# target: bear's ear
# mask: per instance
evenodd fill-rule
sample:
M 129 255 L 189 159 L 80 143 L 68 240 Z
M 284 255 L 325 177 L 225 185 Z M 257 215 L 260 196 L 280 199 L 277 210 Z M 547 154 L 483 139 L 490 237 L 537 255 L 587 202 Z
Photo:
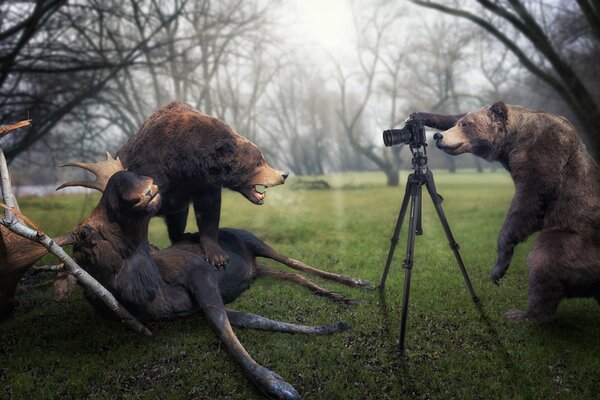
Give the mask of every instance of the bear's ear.
M 496 102 L 496 103 L 491 106 L 490 105 L 490 110 L 495 117 L 499 120 L 506 120 L 507 116 L 507 108 L 504 102 Z

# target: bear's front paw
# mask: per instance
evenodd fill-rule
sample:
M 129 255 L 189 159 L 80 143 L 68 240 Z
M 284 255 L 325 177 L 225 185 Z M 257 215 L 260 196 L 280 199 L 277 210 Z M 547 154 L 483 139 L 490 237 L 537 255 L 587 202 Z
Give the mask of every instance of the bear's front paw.
M 500 281 L 500 280 L 505 274 L 508 268 L 508 265 L 499 261 L 498 261 L 492 271 L 491 275 L 491 279 L 494 284 L 499 285 Z
M 202 238 L 200 240 L 200 246 L 202 247 L 204 254 L 203 258 L 212 265 L 217 268 L 225 267 L 229 260 L 228 254 L 216 243 L 212 239 Z

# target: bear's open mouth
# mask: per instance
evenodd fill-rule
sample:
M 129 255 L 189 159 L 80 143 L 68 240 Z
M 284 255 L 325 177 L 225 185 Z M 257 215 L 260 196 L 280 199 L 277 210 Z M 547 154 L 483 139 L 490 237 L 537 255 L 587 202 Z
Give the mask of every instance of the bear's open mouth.
M 257 205 L 263 205 L 266 195 L 266 191 L 269 186 L 262 184 L 256 184 L 247 187 L 240 191 L 248 200 Z

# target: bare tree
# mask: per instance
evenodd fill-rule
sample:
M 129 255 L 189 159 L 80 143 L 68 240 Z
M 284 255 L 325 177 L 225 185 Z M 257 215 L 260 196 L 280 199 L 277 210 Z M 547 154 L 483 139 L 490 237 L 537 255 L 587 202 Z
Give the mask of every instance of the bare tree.
M 357 37 L 362 38 L 362 42 L 357 46 L 358 70 L 346 70 L 340 63 L 336 63 L 337 79 L 340 98 L 339 107 L 336 111 L 347 139 L 352 147 L 362 156 L 369 160 L 386 174 L 388 186 L 395 186 L 399 185 L 400 150 L 398 146 L 391 149 L 384 148 L 371 142 L 363 127 L 368 106 L 375 96 L 378 76 L 383 63 L 387 75 L 392 77 L 392 84 L 386 91 L 391 94 L 394 102 L 390 116 L 395 119 L 397 115 L 396 110 L 397 86 L 399 75 L 399 64 L 392 58 L 385 64 L 383 60 L 385 51 L 390 49 L 386 35 L 393 33 L 390 29 L 399 17 L 399 13 L 394 8 L 384 7 L 376 7 L 369 10 L 370 14 L 367 18 L 361 18 L 355 12 L 354 17 L 357 30 Z M 389 126 L 394 126 L 398 121 L 388 121 Z
M 580 122 L 587 136 L 593 154 L 597 159 L 600 154 L 600 106 L 567 55 L 582 42 L 592 43 L 597 58 L 600 39 L 600 8 L 594 0 L 580 0 L 570 3 L 551 4 L 541 1 L 526 2 L 518 0 L 493 1 L 489 0 L 475 0 L 480 9 L 445 5 L 437 2 L 426 0 L 410 0 L 416 4 L 469 20 L 480 26 L 502 43 L 516 56 L 522 65 L 534 75 L 551 87 L 565 102 Z M 580 15 L 579 21 L 585 24 L 579 32 L 581 40 L 566 47 L 557 46 L 551 27 L 556 18 L 568 13 Z M 511 38 L 511 32 L 518 32 L 517 38 Z
M 473 73 L 472 64 L 473 60 L 469 52 L 477 33 L 473 28 L 453 25 L 448 19 L 440 18 L 432 22 L 424 21 L 418 27 L 419 35 L 411 41 L 412 49 L 404 63 L 410 73 L 404 90 L 410 99 L 410 105 L 412 110 L 426 109 L 439 114 L 458 114 L 471 103 L 478 103 L 483 101 L 477 92 L 468 91 L 473 86 L 471 80 Z M 456 158 L 443 153 L 449 172 L 456 173 Z M 454 31 L 453 35 L 446 34 L 450 30 Z
M 162 46 L 155 40 L 158 33 L 170 25 L 182 13 L 182 7 L 172 7 L 162 20 L 153 17 L 157 2 L 145 3 L 134 0 L 128 2 L 92 0 L 88 2 L 70 4 L 63 1 L 38 1 L 33 5 L 26 3 L 2 5 L 5 11 L 0 34 L 4 39 L 1 46 L 2 69 L 0 73 L 0 122 L 12 120 L 29 112 L 36 123 L 23 135 L 14 135 L 5 147 L 7 158 L 12 159 L 29 148 L 63 123 L 73 122 L 75 111 L 103 91 L 107 85 L 125 71 L 139 64 L 145 49 Z M 143 35 L 135 35 L 133 28 L 136 18 L 144 20 L 148 27 Z
M 101 105 L 100 117 L 118 127 L 123 135 L 116 141 L 117 145 L 138 130 L 145 118 L 162 105 L 175 100 L 189 102 L 203 112 L 228 120 L 247 137 L 255 135 L 254 128 L 255 106 L 269 81 L 268 77 L 277 67 L 266 62 L 263 52 L 268 39 L 268 11 L 266 6 L 259 7 L 256 2 L 244 2 L 237 0 L 214 2 L 206 0 L 183 3 L 179 1 L 160 3 L 155 12 L 156 18 L 162 22 L 167 18 L 169 8 L 174 4 L 182 7 L 181 17 L 172 23 L 157 36 L 157 41 L 165 45 L 148 47 L 144 50 L 144 63 L 127 69 L 90 103 L 91 108 Z M 136 34 L 143 36 L 152 25 L 142 18 L 147 14 L 134 13 Z
M 259 124 L 264 135 L 269 138 L 271 143 L 277 143 L 280 150 L 275 155 L 297 175 L 323 175 L 329 162 L 331 145 L 330 138 L 332 130 L 330 117 L 332 106 L 329 94 L 325 89 L 325 79 L 320 73 L 319 69 L 307 63 L 303 63 L 298 60 L 292 60 L 280 72 L 273 81 L 266 97 L 261 120 Z

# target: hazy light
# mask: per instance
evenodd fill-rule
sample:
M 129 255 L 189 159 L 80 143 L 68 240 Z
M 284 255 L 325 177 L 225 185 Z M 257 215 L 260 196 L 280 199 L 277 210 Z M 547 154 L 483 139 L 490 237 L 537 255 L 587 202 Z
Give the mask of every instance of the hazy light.
M 328 52 L 338 54 L 352 48 L 355 39 L 350 2 L 342 0 L 300 0 L 294 3 L 294 10 L 296 14 L 296 18 L 295 29 L 303 43 L 318 45 Z

